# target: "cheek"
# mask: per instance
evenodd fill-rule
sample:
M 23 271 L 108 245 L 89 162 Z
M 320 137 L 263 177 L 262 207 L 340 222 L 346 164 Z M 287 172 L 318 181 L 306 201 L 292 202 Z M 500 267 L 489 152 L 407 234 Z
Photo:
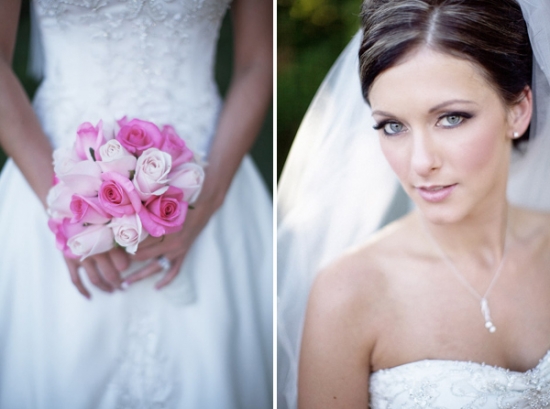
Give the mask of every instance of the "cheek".
M 405 144 L 394 143 L 396 142 L 380 136 L 380 143 L 381 149 L 387 161 L 394 172 L 401 181 L 404 181 L 408 173 L 409 165 L 409 160 L 407 150 Z
M 503 160 L 505 138 L 499 127 L 483 126 L 479 126 L 470 130 L 468 137 L 463 140 L 457 148 L 461 155 L 455 157 L 454 165 L 467 173 L 481 173 L 489 171 Z

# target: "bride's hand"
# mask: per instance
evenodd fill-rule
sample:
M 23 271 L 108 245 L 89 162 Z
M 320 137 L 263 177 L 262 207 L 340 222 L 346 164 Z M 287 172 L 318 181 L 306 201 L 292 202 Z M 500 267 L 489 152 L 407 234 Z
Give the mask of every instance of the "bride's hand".
M 149 237 L 139 244 L 138 250 L 134 258 L 139 261 L 151 260 L 146 266 L 127 277 L 124 281 L 123 286 L 124 287 L 155 274 L 163 272 L 163 268 L 157 259 L 162 256 L 166 257 L 170 262 L 170 267 L 166 272 L 162 279 L 158 281 L 155 287 L 159 289 L 169 284 L 178 274 L 185 258 L 192 244 L 207 223 L 211 216 L 218 208 L 221 202 L 213 197 L 218 196 L 208 194 L 208 187 L 206 182 L 197 202 L 193 204 L 194 209 L 189 209 L 182 230 L 162 237 Z M 211 189 L 215 192 L 217 189 Z
M 102 290 L 108 292 L 112 292 L 117 289 L 121 289 L 122 280 L 120 274 L 130 266 L 130 257 L 122 248 L 116 247 L 107 252 L 90 256 L 81 262 L 70 258 L 65 258 L 69 271 L 72 282 L 81 294 L 90 300 L 91 295 L 82 282 L 79 272 L 80 266 L 84 269 L 91 283 Z

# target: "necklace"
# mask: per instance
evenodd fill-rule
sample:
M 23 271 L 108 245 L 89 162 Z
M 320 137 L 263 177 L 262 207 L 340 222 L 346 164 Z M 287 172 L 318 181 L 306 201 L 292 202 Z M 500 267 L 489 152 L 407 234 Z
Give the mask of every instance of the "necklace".
M 485 321 L 485 326 L 490 333 L 495 333 L 496 328 L 492 321 L 489 307 L 487 299 L 488 294 L 490 293 L 502 270 L 507 253 L 506 245 L 504 246 L 504 250 L 502 258 L 498 266 L 488 287 L 483 296 L 478 293 L 465 278 L 436 241 L 430 233 L 427 227 L 423 223 L 428 236 L 435 246 L 443 259 L 450 268 L 450 270 L 455 276 L 469 291 L 480 302 L 481 312 Z

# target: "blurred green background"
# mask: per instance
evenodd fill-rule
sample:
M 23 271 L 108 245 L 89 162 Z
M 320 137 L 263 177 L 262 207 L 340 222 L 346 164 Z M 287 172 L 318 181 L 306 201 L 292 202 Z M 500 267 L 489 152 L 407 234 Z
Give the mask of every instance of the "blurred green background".
M 279 177 L 293 139 L 310 102 L 326 74 L 338 56 L 359 28 L 360 0 L 277 0 L 277 140 L 277 173 Z
M 13 64 L 14 70 L 20 79 L 28 94 L 32 98 L 38 84 L 32 78 L 27 75 L 27 64 L 28 56 L 30 27 L 29 10 L 29 0 L 23 1 L 23 3 Z M 273 189 L 273 109 L 270 107 L 258 139 L 252 149 L 252 155 L 269 189 Z M 232 71 L 232 28 L 229 13 L 225 18 L 222 25 L 218 47 L 217 63 L 216 68 L 216 77 L 221 92 L 223 96 L 227 90 Z M 7 157 L 0 147 L 0 171 Z

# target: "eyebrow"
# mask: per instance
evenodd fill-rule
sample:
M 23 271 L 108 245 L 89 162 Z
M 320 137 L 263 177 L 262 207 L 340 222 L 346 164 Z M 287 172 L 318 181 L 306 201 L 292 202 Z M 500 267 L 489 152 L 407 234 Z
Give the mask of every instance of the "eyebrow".
M 454 99 L 452 100 L 446 101 L 437 105 L 433 107 L 429 110 L 429 113 L 433 113 L 433 112 L 441 109 L 449 105 L 451 105 L 457 103 L 469 104 L 473 104 L 477 105 L 477 103 L 473 101 L 467 100 L 458 99 Z M 394 115 L 384 111 L 376 110 L 372 112 L 372 116 L 377 114 L 383 116 L 394 117 Z

